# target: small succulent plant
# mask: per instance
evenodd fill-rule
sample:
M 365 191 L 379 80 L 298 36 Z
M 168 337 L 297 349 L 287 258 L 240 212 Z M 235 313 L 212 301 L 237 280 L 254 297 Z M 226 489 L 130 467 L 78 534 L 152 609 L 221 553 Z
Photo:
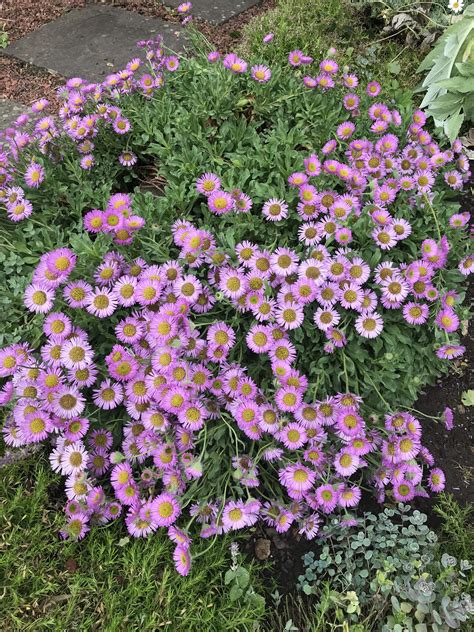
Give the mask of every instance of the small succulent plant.
M 304 593 L 318 595 L 326 582 L 330 581 L 332 589 L 339 594 L 339 603 L 352 603 L 355 599 L 348 600 L 348 595 L 356 596 L 359 608 L 346 608 L 345 617 L 351 622 L 366 625 L 364 629 L 385 632 L 439 632 L 458 628 L 474 614 L 474 606 L 469 595 L 465 592 L 470 564 L 446 554 L 439 555 L 436 535 L 426 524 L 427 516 L 401 503 L 396 510 L 388 508 L 377 515 L 367 513 L 355 522 L 357 527 L 341 529 L 340 521 L 335 520 L 322 529 L 321 536 L 316 542 L 320 547 L 318 557 L 312 551 L 303 557 L 306 574 L 299 576 L 299 587 Z

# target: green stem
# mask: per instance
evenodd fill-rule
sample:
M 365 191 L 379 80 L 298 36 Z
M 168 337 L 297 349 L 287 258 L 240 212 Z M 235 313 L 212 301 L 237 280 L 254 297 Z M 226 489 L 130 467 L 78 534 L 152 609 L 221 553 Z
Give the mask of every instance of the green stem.
M 440 241 L 442 236 L 440 227 L 436 213 L 433 207 L 426 194 L 427 193 L 423 193 L 423 199 L 430 210 L 433 216 L 437 230 L 439 242 Z
M 346 392 L 349 393 L 350 392 L 349 385 L 349 380 L 347 370 L 346 359 L 344 351 L 342 351 L 343 366 L 344 372 L 345 382 L 346 388 Z
M 366 371 L 365 376 L 371 384 L 378 395 L 385 405 L 386 405 L 389 412 L 391 411 L 391 407 L 382 395 L 368 373 Z

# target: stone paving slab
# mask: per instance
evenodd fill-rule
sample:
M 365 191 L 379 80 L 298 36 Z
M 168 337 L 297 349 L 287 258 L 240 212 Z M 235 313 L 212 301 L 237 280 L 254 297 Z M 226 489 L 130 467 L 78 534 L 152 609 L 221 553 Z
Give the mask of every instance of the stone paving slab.
M 215 25 L 221 24 L 242 12 L 258 4 L 261 0 L 192 0 L 192 9 L 191 14 L 195 17 L 206 21 Z M 184 0 L 165 0 L 166 5 L 173 8 L 177 8 Z
M 117 7 L 97 5 L 88 5 L 80 9 L 74 9 L 8 46 L 3 52 L 24 61 L 43 67 L 67 77 L 77 76 L 92 81 L 101 81 L 109 74 L 124 67 L 129 60 L 144 53 L 135 46 L 137 41 L 154 37 L 159 33 L 163 35 L 164 45 L 175 51 L 182 50 L 184 43 L 184 35 L 177 24 L 133 13 Z
M 27 106 L 18 103 L 10 100 L 4 99 L 0 99 L 0 130 L 8 128 L 18 117 L 19 115 L 24 113 L 28 111 Z

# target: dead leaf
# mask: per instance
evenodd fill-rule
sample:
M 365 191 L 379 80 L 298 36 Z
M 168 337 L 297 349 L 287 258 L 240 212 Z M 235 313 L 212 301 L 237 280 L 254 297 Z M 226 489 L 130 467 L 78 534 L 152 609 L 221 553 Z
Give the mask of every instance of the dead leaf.
M 262 538 L 256 539 L 255 548 L 255 556 L 260 560 L 267 560 L 271 553 L 271 544 L 270 540 Z

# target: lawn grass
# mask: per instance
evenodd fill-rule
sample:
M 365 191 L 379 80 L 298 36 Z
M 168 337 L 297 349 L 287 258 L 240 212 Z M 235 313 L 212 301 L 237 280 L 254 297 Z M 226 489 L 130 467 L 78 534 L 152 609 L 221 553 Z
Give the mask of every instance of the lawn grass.
M 61 491 L 60 479 L 51 474 L 46 458 L 36 458 L 0 470 L 0 630 L 27 632 L 45 630 L 61 632 L 68 630 L 112 632 L 165 630 L 199 632 L 252 631 L 263 615 L 263 610 L 243 601 L 231 602 L 223 577 L 230 564 L 229 548 L 232 537 L 218 538 L 213 548 L 195 562 L 190 576 L 182 578 L 175 572 L 172 560 L 172 547 L 164 533 L 156 534 L 146 540 L 132 540 L 123 546 L 118 543 L 127 533 L 122 524 L 94 528 L 81 543 L 63 542 L 57 537 L 60 524 L 59 502 L 53 496 Z M 207 548 L 209 540 L 195 543 L 194 553 Z M 246 565 L 251 574 L 251 581 L 255 588 L 257 580 L 252 566 Z
M 416 49 L 404 46 L 394 38 L 383 40 L 380 34 L 355 7 L 345 0 L 278 0 L 275 8 L 257 17 L 246 25 L 243 31 L 243 41 L 239 51 L 244 55 L 254 54 L 263 61 L 270 64 L 277 61 L 284 62 L 290 50 L 299 49 L 318 60 L 322 59 L 330 47 L 335 47 L 338 51 L 338 60 L 340 64 L 349 64 L 367 79 L 376 79 L 383 82 L 391 81 L 396 77 L 402 88 L 414 87 L 420 80 L 415 71 L 422 57 Z M 262 43 L 263 36 L 270 32 L 274 33 L 274 39 L 268 46 Z M 389 71 L 393 62 L 399 63 L 399 72 L 395 75 Z

